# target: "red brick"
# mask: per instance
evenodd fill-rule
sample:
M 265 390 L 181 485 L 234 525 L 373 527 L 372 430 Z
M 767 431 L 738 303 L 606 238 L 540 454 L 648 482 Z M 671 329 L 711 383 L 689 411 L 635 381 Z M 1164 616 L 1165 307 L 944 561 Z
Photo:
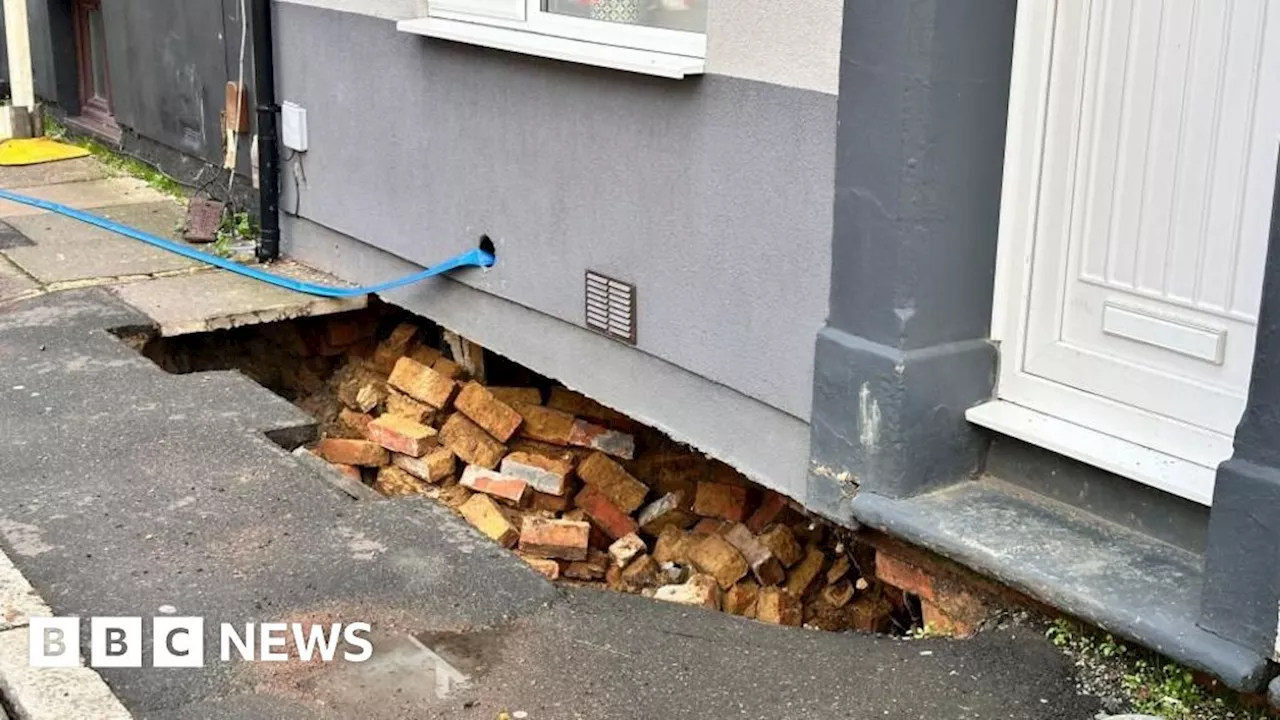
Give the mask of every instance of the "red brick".
M 703 518 L 691 527 L 691 532 L 696 535 L 704 535 L 721 534 L 730 527 L 730 524 L 723 520 L 711 518 Z
M 606 551 L 613 541 L 585 511 L 581 508 L 574 508 L 562 514 L 561 519 L 570 520 L 581 522 L 588 522 L 591 526 L 591 534 L 589 542 L 591 547 L 602 551 Z
M 615 540 L 638 530 L 638 526 L 630 516 L 613 503 L 607 497 L 594 487 L 588 486 L 578 493 L 575 499 L 576 506 L 584 511 L 589 518 L 608 536 Z
M 574 416 L 581 417 L 607 424 L 614 421 L 627 419 L 625 415 L 613 410 L 582 394 L 563 387 L 552 387 L 546 406 Z
M 458 509 L 465 519 L 483 533 L 506 547 L 510 547 L 516 543 L 519 533 L 492 499 L 485 494 L 474 494 L 463 504 Z
M 454 407 L 464 414 L 500 442 L 505 442 L 515 433 L 523 418 L 512 408 L 499 400 L 483 386 L 476 382 L 470 382 L 463 387 L 454 401 Z
M 365 432 L 369 440 L 377 443 L 391 451 L 414 457 L 421 457 L 430 449 L 437 445 L 437 432 L 432 428 L 395 415 L 384 415 L 367 424 Z
M 517 432 L 523 437 L 560 446 L 568 445 L 575 418 L 571 415 L 552 409 L 536 405 L 522 405 L 516 408 L 524 421 Z
M 644 588 L 657 586 L 659 582 L 659 567 L 654 558 L 647 554 L 643 554 L 630 562 L 622 569 L 620 577 L 622 586 L 629 591 L 634 592 Z
M 578 477 L 586 484 L 594 488 L 603 494 L 615 505 L 625 513 L 632 513 L 642 505 L 648 492 L 648 487 L 630 475 L 623 467 L 600 452 L 596 452 L 580 463 L 577 469 Z
M 435 483 L 443 480 L 453 474 L 456 468 L 456 460 L 452 452 L 446 448 L 437 448 L 428 452 L 424 457 L 416 458 L 408 455 L 398 454 L 393 455 L 392 460 L 393 464 L 420 479 L 430 483 Z
M 732 522 L 742 522 L 746 514 L 747 492 L 745 487 L 723 483 L 702 481 L 697 483 L 696 492 L 692 508 L 694 513 L 701 516 L 717 518 Z
M 698 539 L 689 533 L 673 526 L 668 526 L 661 531 L 655 543 L 653 554 L 656 560 L 661 564 L 671 562 L 679 564 L 685 564 L 689 563 L 688 552 Z
M 434 361 L 431 367 L 437 373 L 451 380 L 459 380 L 465 376 L 465 370 L 462 366 L 447 358 L 441 356 Z
M 520 552 L 539 557 L 578 561 L 585 560 L 587 556 L 590 527 L 588 523 L 530 517 L 525 517 L 519 540 Z
M 537 572 L 550 580 L 558 580 L 562 573 L 561 563 L 556 560 L 533 556 L 521 553 L 520 557 Z
M 803 614 L 802 605 L 800 599 L 791 595 L 781 588 L 773 587 L 767 587 L 760 590 L 757 600 L 757 619 L 768 623 L 798 627 L 802 624 Z
M 756 616 L 756 609 L 760 586 L 750 580 L 745 580 L 736 584 L 726 592 L 722 603 L 724 611 L 731 614 L 752 618 Z
M 825 561 L 825 555 L 820 549 L 810 547 L 807 551 L 804 559 L 789 571 L 787 579 L 786 588 L 789 593 L 798 598 L 802 598 L 813 582 L 821 572 Z
M 440 350 L 420 342 L 414 342 L 405 355 L 424 365 L 431 367 L 443 354 Z
M 467 463 L 490 469 L 495 468 L 506 452 L 506 448 L 482 429 L 460 413 L 454 413 L 445 423 L 439 431 L 439 441 Z
M 603 579 L 610 565 L 608 553 L 593 549 L 589 549 L 586 561 L 571 562 L 563 571 L 565 577 L 578 580 L 589 581 L 594 581 Z
M 538 454 L 517 451 L 506 454 L 501 463 L 502 473 L 525 479 L 537 492 L 565 496 L 568 477 L 573 471 L 573 464 L 571 456 L 565 455 L 558 459 L 553 459 Z
M 691 526 L 697 522 L 698 518 L 688 511 L 682 508 L 683 500 L 680 491 L 666 494 L 643 508 L 638 515 L 638 522 L 642 530 L 647 534 L 655 537 L 659 535 L 665 527 L 672 526 L 683 529 Z
M 754 534 L 759 534 L 767 527 L 776 521 L 778 517 L 788 507 L 788 501 L 786 497 L 773 491 L 768 491 L 759 507 L 754 511 L 746 522 L 747 528 Z
M 514 408 L 519 405 L 542 405 L 542 399 L 540 389 L 533 387 L 486 386 L 490 393 L 500 401 Z
M 914 565 L 898 559 L 881 551 L 876 552 L 876 574 L 878 578 L 887 584 L 916 595 L 923 600 L 933 602 L 938 598 L 932 578 L 922 570 Z
M 475 493 L 459 484 L 446 485 L 442 482 L 442 486 L 439 492 L 438 499 L 450 508 L 457 510 L 471 498 Z
M 888 632 L 893 624 L 892 617 L 892 605 L 883 597 L 864 596 L 856 599 L 846 611 L 849 615 L 849 624 L 852 629 L 865 632 L 884 633 Z
M 336 471 L 350 479 L 357 481 L 362 481 L 362 474 L 359 467 L 352 465 L 337 463 L 330 464 Z
M 461 480 L 462 485 L 474 491 L 483 493 L 510 505 L 519 507 L 525 504 L 531 492 L 526 482 L 520 479 L 503 475 L 497 472 L 473 465 L 469 465 L 464 471 Z
M 760 534 L 757 539 L 763 545 L 786 567 L 791 567 L 802 560 L 804 556 L 803 550 L 797 541 L 790 527 L 783 525 L 774 525 Z
M 374 489 L 386 496 L 406 496 L 418 494 L 422 494 L 423 488 L 419 481 L 402 470 L 393 466 L 380 468 L 373 486 Z
M 588 448 L 629 460 L 634 457 L 635 449 L 635 441 L 633 436 L 613 430 L 580 419 L 574 421 L 571 427 L 568 439 L 570 445 Z
M 568 494 L 558 496 L 540 492 L 534 491 L 531 496 L 530 507 L 535 510 L 544 511 L 555 513 L 563 513 L 571 509 L 572 505 L 572 497 Z
M 425 425 L 430 425 L 436 416 L 436 409 L 390 387 L 386 400 L 384 415 L 392 415 L 400 417 Z
M 430 368 L 410 358 L 404 357 L 396 362 L 388 380 L 391 385 L 417 400 L 438 409 L 442 409 L 447 407 L 457 387 L 455 382 Z
M 375 419 L 370 415 L 344 407 L 339 411 L 337 419 L 340 426 L 344 429 L 361 438 L 365 437 L 367 425 Z
M 624 536 L 613 542 L 608 548 L 608 552 L 612 559 L 614 564 L 620 567 L 624 567 L 632 560 L 639 555 L 646 553 L 648 549 L 646 543 L 637 535 L 633 533 Z
M 748 571 L 748 565 L 740 552 L 719 535 L 707 535 L 689 549 L 688 553 L 690 561 L 701 571 L 715 578 L 721 589 L 726 590 L 744 577 Z
M 826 573 L 826 581 L 828 585 L 834 584 L 844 578 L 852 567 L 852 565 L 847 555 L 842 553 L 836 559 Z
M 722 536 L 741 553 L 756 579 L 764 586 L 780 584 L 786 577 L 785 571 L 778 559 L 742 524 L 735 524 Z
M 416 336 L 418 328 L 410 323 L 400 323 L 386 339 L 379 343 L 373 354 L 372 362 L 374 367 L 383 374 L 389 373 L 399 358 L 403 356 Z
M 365 440 L 330 438 L 324 438 L 316 446 L 315 451 L 317 455 L 332 463 L 375 467 L 387 464 L 390 459 L 388 451 L 376 443 Z

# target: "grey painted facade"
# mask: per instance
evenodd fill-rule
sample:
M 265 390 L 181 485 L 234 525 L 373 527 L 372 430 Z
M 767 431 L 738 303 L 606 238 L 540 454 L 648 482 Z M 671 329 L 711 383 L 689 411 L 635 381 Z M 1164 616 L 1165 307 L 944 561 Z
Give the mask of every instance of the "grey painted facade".
M 965 409 L 991 396 L 996 354 L 988 340 L 1003 163 L 1004 134 L 1013 41 L 1014 0 L 978 0 L 902 3 L 849 0 L 845 11 L 831 269 L 832 285 L 827 323 L 817 338 L 809 505 L 832 517 L 848 519 L 848 502 L 857 489 L 901 497 L 977 474 L 985 441 L 963 418 Z
M 292 161 L 305 185 L 285 171 L 283 207 L 310 222 L 422 266 L 473 245 L 482 233 L 493 237 L 499 259 L 495 269 L 459 282 L 505 301 L 473 335 L 521 362 L 659 426 L 779 489 L 803 497 L 805 430 L 812 390 L 813 340 L 827 310 L 836 98 L 823 92 L 715 74 L 684 81 L 668 81 L 401 34 L 384 18 L 293 3 L 278 3 L 278 97 L 307 107 L 311 150 Z M 637 284 L 639 352 L 621 366 L 595 362 L 601 340 L 583 328 L 583 272 L 589 268 Z M 673 371 L 700 380 L 695 396 L 741 396 L 729 405 L 753 404 L 760 410 L 727 418 L 724 401 L 689 403 L 688 393 L 670 393 L 663 380 Z M 528 310 L 554 321 L 556 341 L 544 363 L 533 363 L 548 337 L 529 333 Z M 440 312 L 425 304 L 414 308 L 437 320 Z M 722 427 L 740 428 L 739 436 L 725 437 Z M 764 421 L 746 426 L 740 420 L 758 416 Z M 620 368 L 654 368 L 630 375 Z

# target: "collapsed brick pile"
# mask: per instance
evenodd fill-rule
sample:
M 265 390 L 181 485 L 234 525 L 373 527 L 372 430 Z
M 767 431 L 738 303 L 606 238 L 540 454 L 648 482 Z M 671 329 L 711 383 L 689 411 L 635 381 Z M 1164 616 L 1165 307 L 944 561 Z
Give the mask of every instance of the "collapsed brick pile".
M 342 472 L 390 496 L 421 494 L 441 500 L 491 539 L 513 550 L 545 577 L 607 587 L 673 602 L 713 608 L 771 623 L 836 630 L 889 631 L 902 601 L 873 578 L 874 552 L 824 523 L 806 517 L 783 496 L 759 488 L 725 464 L 707 458 L 586 397 L 562 387 L 488 386 L 426 341 L 418 325 L 402 322 L 378 343 L 361 335 L 369 323 L 354 323 L 344 328 L 323 330 L 327 356 L 342 351 L 345 362 L 331 375 L 326 392 L 316 392 L 298 402 L 323 419 L 323 436 L 313 450 Z

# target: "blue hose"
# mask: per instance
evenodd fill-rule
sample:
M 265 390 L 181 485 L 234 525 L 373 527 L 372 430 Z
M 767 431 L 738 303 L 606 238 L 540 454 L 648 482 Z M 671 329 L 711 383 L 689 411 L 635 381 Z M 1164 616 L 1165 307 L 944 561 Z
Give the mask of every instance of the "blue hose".
M 378 293 L 404 286 L 463 267 L 490 267 L 496 263 L 493 253 L 477 248 L 463 252 L 427 269 L 392 281 L 370 286 L 348 288 L 314 284 L 266 272 L 147 233 L 96 215 L 60 204 L 0 189 L 0 198 L 54 212 L 135 239 L 180 255 L 276 286 L 303 293 L 324 297 L 339 298 Z

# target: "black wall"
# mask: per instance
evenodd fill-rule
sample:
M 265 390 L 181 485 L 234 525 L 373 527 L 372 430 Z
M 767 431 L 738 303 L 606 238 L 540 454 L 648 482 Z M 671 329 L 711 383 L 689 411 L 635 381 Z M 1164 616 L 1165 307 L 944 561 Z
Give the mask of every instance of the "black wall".
M 172 0 L 163 3 L 122 0 L 103 0 L 115 115 L 118 123 L 142 136 L 218 165 L 222 157 L 221 119 L 225 83 L 239 76 L 240 13 L 238 0 Z M 252 50 L 246 46 L 245 59 L 246 84 L 252 76 Z
M 221 166 L 224 144 L 221 130 L 225 83 L 239 77 L 241 20 L 240 0 L 167 0 L 163 2 L 128 0 L 102 0 L 115 119 L 124 132 L 124 150 L 144 157 L 188 182 L 216 174 L 208 171 Z M 71 115 L 78 114 L 78 71 L 71 19 L 72 0 L 28 0 L 36 91 L 41 98 Z M 252 94 L 253 64 L 250 27 L 245 34 L 244 81 Z M 241 135 L 240 174 L 248 175 L 250 136 Z M 249 104 L 249 123 L 253 124 L 252 100 Z M 5 63 L 0 60 L 0 71 L 7 77 Z

